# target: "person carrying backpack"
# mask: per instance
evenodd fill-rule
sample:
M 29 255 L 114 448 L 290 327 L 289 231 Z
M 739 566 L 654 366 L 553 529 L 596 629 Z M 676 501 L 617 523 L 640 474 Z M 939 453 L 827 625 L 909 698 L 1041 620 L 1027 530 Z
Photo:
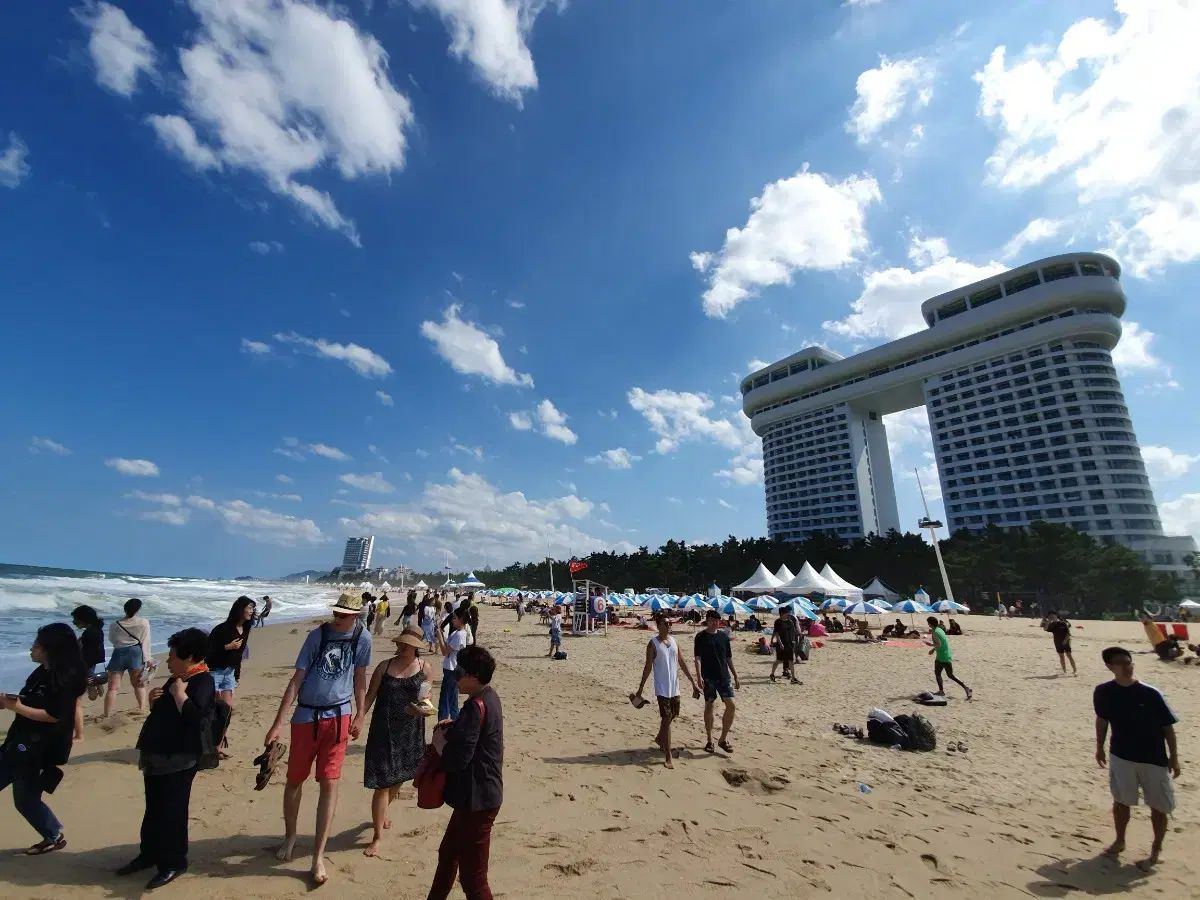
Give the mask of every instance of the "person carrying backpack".
M 360 618 L 364 600 L 344 592 L 332 607 L 332 620 L 307 634 L 276 715 L 263 743 L 269 753 L 280 740 L 285 716 L 291 713 L 291 743 L 284 796 L 285 836 L 275 855 L 282 861 L 289 861 L 294 853 L 303 786 L 316 764 L 316 779 L 320 787 L 311 875 L 314 887 L 328 881 L 323 856 L 335 810 L 341 771 L 349 740 L 359 737 L 360 724 L 351 719 L 351 706 L 361 719 L 365 705 L 368 669 L 371 659 L 371 637 Z
M 121 877 L 152 868 L 157 870 L 146 886 L 147 891 L 166 886 L 188 870 L 188 821 L 191 786 L 206 751 L 212 747 L 214 720 L 219 700 L 214 679 L 204 660 L 209 651 L 209 636 L 202 629 L 190 628 L 173 634 L 168 641 L 169 652 L 167 665 L 170 676 L 165 685 L 149 692 L 150 711 L 137 741 L 139 765 L 144 777 L 145 804 L 138 856 L 116 871 Z

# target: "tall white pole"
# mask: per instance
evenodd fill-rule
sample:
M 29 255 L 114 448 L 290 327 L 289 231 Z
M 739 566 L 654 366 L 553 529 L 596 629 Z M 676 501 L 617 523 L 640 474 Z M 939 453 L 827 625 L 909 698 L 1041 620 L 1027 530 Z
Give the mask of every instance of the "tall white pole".
M 550 591 L 554 592 L 553 567 L 553 562 L 550 553 L 550 548 L 549 541 L 547 541 L 547 554 L 546 558 L 549 570 L 550 586 Z
M 930 517 L 928 505 L 920 479 L 919 470 L 914 469 L 922 499 L 925 515 L 924 522 L 929 523 L 928 527 L 943 584 L 946 600 L 954 602 L 953 594 L 949 582 L 936 533 L 936 529 Z

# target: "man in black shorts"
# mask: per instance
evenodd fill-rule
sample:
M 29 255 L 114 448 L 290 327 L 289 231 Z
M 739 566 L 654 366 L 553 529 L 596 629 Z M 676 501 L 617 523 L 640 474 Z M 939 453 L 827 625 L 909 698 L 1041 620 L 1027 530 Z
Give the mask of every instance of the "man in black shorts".
M 731 645 L 728 635 L 719 629 L 720 613 L 713 608 L 706 613 L 705 621 L 706 629 L 697 634 L 694 640 L 694 660 L 697 684 L 704 691 L 705 703 L 704 719 L 707 737 L 706 751 L 713 752 L 714 704 L 719 694 L 725 705 L 720 738 L 716 745 L 729 754 L 734 750 L 728 740 L 728 735 L 734 720 L 735 711 L 734 690 L 740 688 L 740 681 L 734 668 Z
M 776 668 L 782 663 L 784 676 L 789 678 L 792 684 L 799 683 L 795 676 L 794 666 L 795 654 L 795 647 L 798 641 L 798 622 L 787 608 L 780 610 L 779 616 L 773 626 L 773 644 L 775 648 L 776 659 L 771 668 L 770 678 L 774 683 Z
M 1061 615 L 1055 612 L 1049 612 L 1044 628 L 1053 635 L 1054 646 L 1059 658 L 1062 671 L 1065 675 L 1067 662 L 1070 662 L 1072 674 L 1077 676 L 1076 665 L 1073 658 L 1071 644 L 1071 626 Z

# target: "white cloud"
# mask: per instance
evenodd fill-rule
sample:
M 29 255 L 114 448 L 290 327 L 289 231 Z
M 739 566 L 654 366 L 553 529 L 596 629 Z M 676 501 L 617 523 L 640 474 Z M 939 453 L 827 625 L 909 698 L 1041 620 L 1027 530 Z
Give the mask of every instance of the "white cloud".
M 143 511 L 136 514 L 137 519 L 160 522 L 174 526 L 182 526 L 187 524 L 190 519 L 191 511 L 187 509 L 177 509 L 168 508 L 152 511 Z
M 191 495 L 186 502 L 191 507 L 212 514 L 222 521 L 226 531 L 265 543 L 288 547 L 302 543 L 309 544 L 318 544 L 325 541 L 325 537 L 314 521 L 274 512 L 268 509 L 255 507 L 245 501 L 236 500 L 219 503 L 203 496 Z
M 1166 380 L 1162 386 L 1176 388 L 1180 385 L 1174 381 L 1169 367 L 1152 353 L 1151 344 L 1155 337 L 1154 333 L 1144 330 L 1136 321 L 1123 321 L 1122 326 L 1122 337 L 1112 352 L 1112 360 L 1122 376 L 1138 372 L 1155 372 L 1163 374 Z
M 912 491 L 916 492 L 918 478 L 926 499 L 930 502 L 940 501 L 942 497 L 941 485 L 933 451 L 924 451 L 921 456 L 927 463 L 914 469 L 906 466 L 900 472 L 900 476 L 912 483 Z
M 456 58 L 468 60 L 476 72 L 497 96 L 520 105 L 523 93 L 537 87 L 538 81 L 528 41 L 536 16 L 551 3 L 547 0 L 409 0 L 415 8 L 431 8 L 440 15 L 451 37 L 450 54 Z M 558 0 L 555 4 L 561 9 L 566 0 Z
M 398 539 L 440 565 L 445 551 L 470 547 L 473 554 L 499 560 L 527 559 L 544 556 L 549 542 L 552 552 L 561 555 L 573 552 L 578 555 L 610 549 L 613 545 L 580 530 L 576 523 L 592 511 L 592 504 L 573 495 L 542 500 L 531 499 L 521 492 L 504 492 L 478 474 L 467 474 L 454 467 L 448 474 L 448 482 L 427 484 L 421 496 L 409 503 L 389 505 L 365 505 L 357 518 L 341 520 L 341 525 L 350 533 L 370 533 L 386 539 Z
M 1121 20 L 1117 29 L 1096 17 L 1078 20 L 1064 33 L 1057 46 L 1032 45 L 1010 63 L 1006 47 L 997 47 L 976 79 L 980 86 L 980 114 L 995 123 L 1000 139 L 987 164 L 992 183 L 1020 190 L 1061 178 L 1073 187 L 1082 206 L 1094 206 L 1097 215 L 1110 217 L 1110 238 L 1132 273 L 1145 276 L 1168 265 L 1200 259 L 1200 171 L 1193 164 L 1200 141 L 1200 57 L 1194 51 L 1192 35 L 1200 32 L 1200 5 L 1176 0 L 1116 0 L 1114 7 Z
M 1005 244 L 1003 254 L 1004 260 L 1011 260 L 1018 256 L 1026 246 L 1041 243 L 1055 237 L 1059 234 L 1066 223 L 1062 220 L 1042 218 L 1035 218 Z
M 747 364 L 746 372 L 747 374 L 767 367 L 771 364 L 757 357 L 750 360 Z
M 119 473 L 128 476 L 155 477 L 159 475 L 159 469 L 152 461 L 137 459 L 112 458 L 105 461 L 105 466 L 113 469 Z
M 920 314 L 921 303 L 931 297 L 1004 271 L 1006 266 L 997 262 L 978 265 L 957 259 L 949 254 L 945 241 L 939 238 L 922 239 L 914 236 L 909 253 L 915 265 L 914 269 L 897 266 L 865 273 L 863 291 L 851 305 L 851 313 L 841 320 L 823 322 L 823 328 L 840 336 L 856 340 L 879 339 L 891 340 L 923 330 L 927 327 Z
M 182 107 L 179 115 L 150 118 L 161 139 L 197 169 L 225 167 L 256 174 L 270 190 L 295 202 L 307 216 L 359 243 L 355 224 L 340 213 L 331 196 L 298 179 L 331 169 L 346 180 L 402 170 L 405 162 L 407 131 L 414 119 L 410 102 L 390 80 L 387 54 L 375 37 L 360 32 L 342 9 L 296 0 L 188 0 L 199 22 L 192 45 L 179 49 Z
M 482 446 L 470 446 L 455 442 L 452 446 L 452 450 L 463 453 L 467 455 L 472 456 L 477 459 L 483 459 L 484 453 Z
M 734 411 L 731 418 L 714 418 L 708 415 L 715 403 L 705 394 L 661 390 L 651 393 L 635 387 L 627 394 L 630 406 L 643 415 L 658 438 L 655 449 L 660 454 L 672 452 L 684 441 L 707 441 L 735 451 L 728 468 L 717 471 L 716 476 L 740 485 L 762 483 L 763 465 L 761 455 L 761 442 L 750 426 L 749 420 L 739 411 Z
M 277 474 L 275 477 L 278 482 L 285 484 L 291 484 L 295 482 L 291 477 L 284 474 Z
M 7 147 L 0 151 L 0 186 L 8 188 L 16 188 L 29 174 L 31 170 L 26 160 L 28 152 L 28 147 L 16 133 L 10 133 Z
M 931 99 L 935 70 L 929 60 L 922 58 L 892 61 L 881 55 L 879 67 L 862 72 L 856 82 L 857 98 L 849 113 L 846 130 L 855 136 L 860 145 L 865 145 L 878 135 L 885 125 L 899 117 L 905 110 L 916 111 L 928 105 Z
M 1141 448 L 1142 455 L 1149 477 L 1156 482 L 1163 482 L 1181 477 L 1200 461 L 1200 455 L 1191 455 L 1175 452 L 1166 446 L 1146 445 Z
M 507 305 L 511 308 L 519 310 L 524 309 L 526 305 L 523 301 L 513 299 L 507 300 Z
M 722 498 L 718 498 L 717 502 L 721 507 L 732 510 L 736 511 L 736 507 L 735 507 L 723 499 Z
M 666 501 L 674 505 L 681 505 L 682 501 L 680 498 L 672 496 L 666 496 Z
M 883 416 L 883 423 L 887 436 L 890 454 L 894 460 L 903 452 L 913 446 L 923 451 L 932 451 L 932 441 L 927 410 L 923 405 L 914 408 Z
M 306 460 L 304 452 L 330 459 L 337 461 L 350 461 L 352 457 L 339 449 L 335 447 L 321 443 L 309 444 L 302 444 L 297 438 L 289 436 L 282 438 L 285 448 L 275 448 L 272 452 L 301 463 Z
M 68 456 L 72 454 L 72 451 L 63 445 L 46 437 L 32 436 L 29 451 L 36 454 L 40 453 L 44 451 L 59 456 Z
M 292 502 L 302 502 L 302 496 L 292 493 L 277 493 L 258 491 L 253 491 L 254 495 L 260 498 L 280 500 Z
M 724 317 L 740 303 L 753 297 L 760 287 L 791 283 L 793 273 L 800 269 L 835 270 L 854 262 L 869 246 L 864 217 L 868 206 L 882 198 L 873 176 L 852 176 L 839 183 L 822 174 L 810 172 L 806 165 L 795 174 L 766 186 L 760 196 L 751 200 L 751 213 L 744 227 L 728 229 L 720 253 L 692 252 L 690 261 L 698 271 L 711 274 L 704 300 L 704 312 L 711 317 Z
M 559 411 L 549 399 L 543 399 L 536 408 L 536 413 L 541 426 L 541 431 L 546 437 L 563 443 L 569 446 L 575 444 L 578 436 L 565 424 L 568 417 Z
M 307 445 L 306 449 L 312 454 L 338 461 L 347 461 L 353 458 L 337 448 L 321 443 Z
M 153 46 L 143 31 L 134 25 L 123 10 L 106 2 L 86 4 L 74 12 L 75 18 L 90 31 L 88 47 L 99 85 L 119 95 L 129 98 L 134 93 L 141 72 L 153 77 L 155 69 L 155 52 Z
M 242 351 L 252 354 L 265 354 L 270 352 L 270 348 L 268 344 L 243 338 L 241 341 L 241 347 Z
M 603 464 L 614 470 L 621 469 L 630 469 L 633 463 L 642 460 L 641 456 L 633 455 L 623 447 L 612 448 L 599 454 L 585 458 L 586 462 L 592 464 Z
M 503 360 L 498 343 L 489 334 L 474 323 L 460 318 L 458 304 L 452 304 L 445 310 L 442 322 L 424 321 L 421 326 L 421 334 L 432 342 L 437 353 L 450 364 L 455 371 L 465 375 L 478 375 L 488 381 L 498 384 L 507 384 L 525 387 L 534 387 L 531 375 L 518 373 Z
M 272 240 L 273 241 L 253 241 L 248 245 L 252 252 L 261 255 L 267 255 L 273 252 L 278 253 L 283 253 L 285 248 L 281 242 Z
M 291 332 L 274 334 L 275 340 L 284 343 L 295 344 L 312 349 L 319 355 L 344 362 L 356 373 L 367 378 L 382 378 L 392 373 L 392 367 L 384 358 L 369 349 L 353 343 L 346 345 L 329 342 L 322 339 L 311 339 Z
M 291 460 L 299 462 L 305 461 L 305 457 L 297 451 L 291 449 L 275 448 L 273 452 Z
M 513 429 L 520 431 L 530 431 L 533 427 L 533 422 L 531 417 L 527 412 L 521 411 L 515 411 L 508 414 L 508 419 L 510 424 Z
M 150 493 L 139 490 L 135 490 L 124 495 L 129 499 L 136 499 L 147 502 L 176 507 L 181 506 L 182 502 L 180 497 L 174 494 L 162 493 Z
M 1178 535 L 1190 534 L 1194 536 L 1200 537 L 1200 493 L 1187 493 L 1174 500 L 1159 504 L 1159 511 L 1164 530 L 1167 534 Z
M 417 456 L 421 458 L 426 458 L 430 455 L 428 451 L 419 448 L 414 451 Z
M 389 407 L 395 406 L 392 396 L 382 391 L 376 391 L 375 395 L 384 406 Z
M 375 493 L 391 493 L 395 490 L 394 486 L 385 480 L 381 472 L 364 474 L 344 474 L 338 477 L 344 483 L 364 491 Z

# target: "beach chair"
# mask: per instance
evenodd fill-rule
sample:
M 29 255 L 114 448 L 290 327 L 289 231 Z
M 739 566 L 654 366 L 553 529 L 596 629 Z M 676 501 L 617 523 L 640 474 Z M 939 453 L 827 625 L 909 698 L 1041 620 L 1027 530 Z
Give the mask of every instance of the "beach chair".
M 1181 641 L 1186 642 L 1190 641 L 1187 624 L 1177 623 L 1172 625 L 1172 634 Z

